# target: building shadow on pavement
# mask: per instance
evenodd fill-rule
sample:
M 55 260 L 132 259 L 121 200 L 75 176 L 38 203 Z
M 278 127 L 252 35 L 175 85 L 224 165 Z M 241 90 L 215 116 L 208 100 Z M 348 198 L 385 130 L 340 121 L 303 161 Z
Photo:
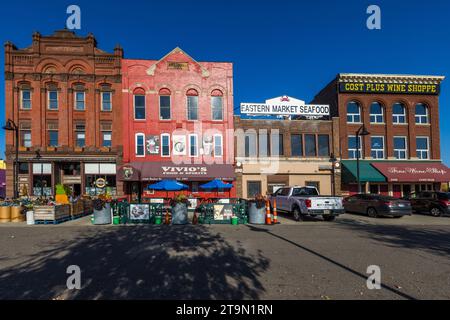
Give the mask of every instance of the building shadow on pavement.
M 244 249 L 229 244 L 219 235 L 212 232 L 207 226 L 130 226 L 113 228 L 109 227 L 92 227 L 77 233 L 77 238 L 66 240 L 57 244 L 49 242 L 46 249 L 26 258 L 26 260 L 12 267 L 0 268 L 0 299 L 258 299 L 265 290 L 258 277 L 269 267 L 269 261 L 259 253 L 252 255 L 247 254 Z M 68 290 L 66 284 L 67 279 L 70 275 L 65 272 L 70 265 L 78 265 L 81 269 L 81 290 Z

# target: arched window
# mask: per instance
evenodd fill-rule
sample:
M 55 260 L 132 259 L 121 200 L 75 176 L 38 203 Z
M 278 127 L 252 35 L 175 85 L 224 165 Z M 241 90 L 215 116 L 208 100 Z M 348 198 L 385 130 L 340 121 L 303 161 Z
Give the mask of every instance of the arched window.
M 168 88 L 164 88 L 159 91 L 159 112 L 160 120 L 170 120 L 171 118 L 171 92 Z
M 145 120 L 146 118 L 146 107 L 145 90 L 141 88 L 138 88 L 134 90 L 133 95 L 134 117 L 135 120 Z
M 84 69 L 80 66 L 77 66 L 75 67 L 71 70 L 72 75 L 73 74 L 85 74 L 85 73 Z
M 189 89 L 186 94 L 187 96 L 187 112 L 188 120 L 198 120 L 198 92 L 194 89 Z
M 361 121 L 361 110 L 360 105 L 356 102 L 352 101 L 347 104 L 347 122 L 350 123 L 360 123 Z
M 211 104 L 212 116 L 212 120 L 221 121 L 223 120 L 223 93 L 219 90 L 213 90 L 211 94 Z
M 46 66 L 44 69 L 43 73 L 46 74 L 52 74 L 56 73 L 56 67 L 52 65 L 48 65 L 50 66 Z
M 406 110 L 405 106 L 401 103 L 395 103 L 393 106 L 393 123 L 396 124 L 402 123 L 406 123 Z
M 373 123 L 384 123 L 384 110 L 381 104 L 377 102 L 373 102 L 370 107 L 370 122 Z
M 421 103 L 417 103 L 415 109 L 415 120 L 416 124 L 427 124 L 429 123 L 429 119 L 428 108 L 425 104 Z

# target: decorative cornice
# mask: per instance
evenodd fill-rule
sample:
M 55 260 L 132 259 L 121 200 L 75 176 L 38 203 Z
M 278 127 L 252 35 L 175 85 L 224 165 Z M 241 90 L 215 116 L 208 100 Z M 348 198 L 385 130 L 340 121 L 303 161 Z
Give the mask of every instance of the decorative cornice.
M 342 73 L 338 75 L 338 82 L 351 82 L 374 83 L 378 83 L 382 82 L 387 83 L 403 83 L 426 84 L 439 84 L 446 78 L 443 76 L 419 75 L 409 75 L 387 74 L 360 74 L 346 73 Z

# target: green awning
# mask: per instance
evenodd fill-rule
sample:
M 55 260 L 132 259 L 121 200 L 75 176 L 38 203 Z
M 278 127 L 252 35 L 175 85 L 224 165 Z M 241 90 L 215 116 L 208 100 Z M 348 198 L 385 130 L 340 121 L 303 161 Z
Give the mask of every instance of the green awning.
M 361 160 L 359 161 L 360 167 L 360 180 L 362 183 L 367 182 L 385 182 L 387 181 L 385 177 L 378 170 L 373 167 L 369 161 Z M 357 183 L 357 160 L 342 160 L 342 181 L 345 183 Z

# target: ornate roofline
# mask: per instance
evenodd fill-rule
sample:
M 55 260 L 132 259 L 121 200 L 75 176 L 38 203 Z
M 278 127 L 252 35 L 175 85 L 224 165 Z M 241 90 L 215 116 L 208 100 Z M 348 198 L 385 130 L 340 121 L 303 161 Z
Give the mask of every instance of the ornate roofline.
M 348 73 L 340 73 L 337 77 L 338 82 L 355 82 L 372 83 L 376 82 L 397 83 L 405 83 L 428 84 L 439 84 L 446 78 L 443 76 L 421 75 L 411 75 L 389 74 L 370 74 Z

